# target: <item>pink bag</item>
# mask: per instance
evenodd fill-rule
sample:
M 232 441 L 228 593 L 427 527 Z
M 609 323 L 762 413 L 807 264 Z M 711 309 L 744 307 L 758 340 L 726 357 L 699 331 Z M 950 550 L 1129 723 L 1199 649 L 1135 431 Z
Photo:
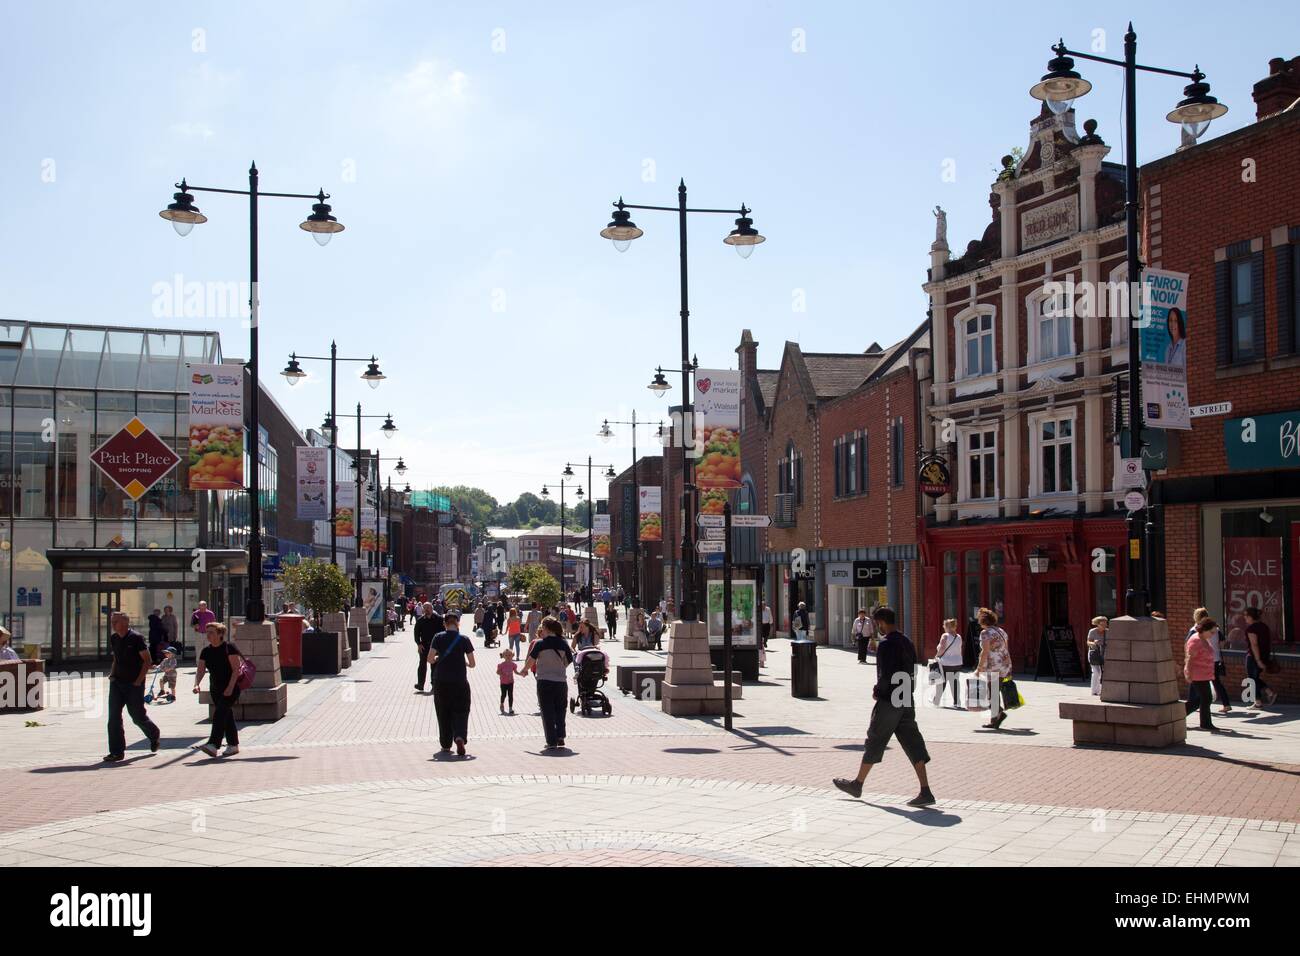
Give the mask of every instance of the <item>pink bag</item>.
M 256 673 L 256 667 L 251 660 L 246 657 L 241 656 L 238 674 L 236 680 L 236 687 L 241 690 L 246 690 L 252 687 Z

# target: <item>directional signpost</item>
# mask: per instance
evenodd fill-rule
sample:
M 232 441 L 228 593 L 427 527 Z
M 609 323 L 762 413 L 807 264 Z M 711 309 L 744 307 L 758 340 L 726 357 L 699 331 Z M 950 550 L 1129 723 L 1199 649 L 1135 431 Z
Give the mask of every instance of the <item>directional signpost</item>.
M 724 553 L 727 542 L 724 540 L 712 540 L 702 539 L 697 541 L 696 547 L 699 554 L 715 554 Z

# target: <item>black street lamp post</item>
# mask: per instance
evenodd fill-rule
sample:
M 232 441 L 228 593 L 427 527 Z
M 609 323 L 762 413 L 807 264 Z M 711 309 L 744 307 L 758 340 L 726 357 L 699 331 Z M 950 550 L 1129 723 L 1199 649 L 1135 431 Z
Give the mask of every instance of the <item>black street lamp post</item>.
M 380 547 L 381 541 L 385 544 L 391 546 L 391 501 L 392 491 L 390 474 L 387 479 L 387 486 L 383 508 L 387 523 L 385 535 L 380 534 L 381 508 L 377 495 L 377 505 L 375 515 L 375 543 L 374 547 L 376 576 L 383 579 L 384 599 L 386 607 L 390 597 L 389 577 L 383 577 L 379 569 L 384 568 L 388 552 Z M 390 456 L 371 455 L 367 457 L 376 463 L 376 483 L 378 491 L 379 462 L 395 460 Z M 402 457 L 398 457 L 393 470 L 401 477 L 409 471 Z M 384 427 L 387 434 L 391 417 Z M 394 425 L 392 430 L 397 430 Z
M 359 402 L 356 408 L 357 444 L 353 461 L 353 465 L 356 471 L 356 502 L 353 520 L 353 526 L 357 544 L 356 567 L 356 607 L 363 607 L 363 584 L 361 564 L 361 512 L 363 501 L 363 487 L 364 471 L 362 465 L 362 419 L 384 419 L 385 424 L 380 429 L 386 437 L 390 437 L 397 429 L 393 422 L 391 415 L 362 415 L 362 407 Z M 378 484 L 378 471 L 376 466 L 376 519 L 378 515 L 379 491 Z M 401 467 L 399 474 L 404 474 L 406 470 L 404 463 L 399 459 Z M 379 461 L 381 457 L 377 454 L 366 457 Z
M 639 480 L 639 469 L 636 439 L 636 430 L 638 426 L 647 426 L 653 423 L 638 420 L 634 409 L 630 421 L 614 421 L 604 420 L 597 434 L 603 441 L 609 441 L 615 436 L 610 424 L 629 425 L 631 430 L 633 498 L 639 508 L 640 485 Z M 636 606 L 640 606 L 641 586 L 639 525 L 634 534 L 632 598 Z M 663 423 L 659 421 L 658 426 L 660 437 L 663 431 Z
M 742 258 L 748 258 L 755 246 L 766 240 L 753 227 L 749 208 L 742 204 L 739 209 L 691 208 L 687 206 L 687 190 L 683 180 L 679 182 L 677 207 L 625 204 L 621 198 L 613 204 L 616 210 L 609 225 L 601 231 L 601 236 L 611 240 L 618 251 L 625 251 L 633 240 L 643 235 L 643 231 L 631 222 L 628 209 L 675 212 L 679 221 L 681 358 L 682 366 L 682 427 L 679 432 L 682 455 L 682 510 L 684 515 L 681 552 L 683 586 L 682 590 L 681 619 L 698 620 L 693 531 L 691 465 L 685 429 L 690 425 L 692 404 L 689 377 L 690 366 L 687 234 L 687 217 L 688 213 L 737 215 L 736 227 L 723 241 L 734 248 Z M 652 388 L 664 379 L 660 373 Z
M 560 579 L 560 588 L 563 596 L 567 600 L 568 595 L 565 589 L 565 574 L 567 566 L 566 545 L 565 506 L 566 479 L 573 477 L 572 469 L 566 465 L 564 476 L 560 482 L 560 525 L 561 535 L 560 556 L 561 560 Z M 544 486 L 541 492 L 541 498 L 550 499 L 549 487 Z M 583 489 L 579 485 L 576 495 L 580 501 L 584 495 Z
M 175 187 L 180 191 L 173 195 L 173 202 L 159 212 L 160 217 L 170 221 L 178 234 L 183 237 L 189 234 L 194 225 L 204 223 L 207 219 L 194 204 L 192 191 L 248 196 L 249 200 L 250 305 L 249 358 L 246 366 L 252 382 L 248 413 L 248 433 L 254 446 L 250 459 L 250 474 L 248 478 L 249 515 L 248 562 L 248 580 L 245 615 L 247 622 L 256 623 L 265 620 L 265 606 L 262 595 L 262 555 L 260 483 L 257 449 L 260 433 L 258 360 L 259 308 L 258 206 L 260 196 L 315 200 L 312 213 L 299 225 L 302 230 L 312 233 L 319 245 L 326 245 L 334 234 L 345 229 L 331 213 L 331 207 L 324 201 L 330 197 L 321 190 L 316 194 L 273 193 L 259 191 L 259 174 L 254 162 L 248 171 L 249 185 L 247 190 L 190 186 L 184 178 Z
M 1052 113 L 1061 114 L 1070 109 L 1075 99 L 1090 91 L 1092 84 L 1074 71 L 1072 56 L 1124 68 L 1125 136 L 1125 201 L 1127 268 L 1130 320 L 1136 319 L 1140 313 L 1135 309 L 1142 276 L 1139 250 L 1136 82 L 1138 71 L 1191 79 L 1181 100 L 1165 118 L 1182 126 L 1186 139 L 1193 142 L 1203 134 L 1212 120 L 1225 114 L 1228 108 L 1209 95 L 1210 88 L 1199 68 L 1186 72 L 1142 65 L 1136 62 L 1136 34 L 1130 21 L 1124 40 L 1124 60 L 1120 60 L 1068 49 L 1062 40 L 1052 47 L 1055 57 L 1048 63 L 1048 72 L 1030 91 L 1030 95 L 1045 102 Z M 1150 558 L 1154 529 L 1148 507 L 1128 513 L 1128 569 L 1125 601 L 1127 614 L 1134 617 L 1149 615 L 1153 567 Z M 1130 454 L 1138 458 L 1142 450 L 1143 415 L 1141 376 L 1140 323 L 1131 320 L 1128 345 L 1128 387 Z
M 330 341 L 330 356 L 314 356 L 291 353 L 289 362 L 281 374 L 291 387 L 307 376 L 301 368 L 298 360 L 325 361 L 330 362 L 330 411 L 321 429 L 330 436 L 329 486 L 329 511 L 331 562 L 337 564 L 336 502 L 337 464 L 337 366 L 339 362 L 368 363 L 368 368 L 360 377 L 374 389 L 387 377 L 380 372 L 373 354 L 370 359 L 338 357 L 336 342 Z

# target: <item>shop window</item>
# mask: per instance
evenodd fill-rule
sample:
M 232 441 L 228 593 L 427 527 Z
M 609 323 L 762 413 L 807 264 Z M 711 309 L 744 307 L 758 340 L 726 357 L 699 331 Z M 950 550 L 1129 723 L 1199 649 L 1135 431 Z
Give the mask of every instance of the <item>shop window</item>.
M 988 588 L 987 587 L 988 601 L 987 606 L 996 612 L 1001 620 L 1005 613 L 1004 554 L 1001 549 L 991 549 L 987 554 Z
M 1092 616 L 1100 615 L 1109 618 L 1118 616 L 1118 581 L 1116 552 L 1114 548 L 1102 547 L 1093 551 L 1093 601 Z
M 967 551 L 964 555 L 964 586 L 965 604 L 964 609 L 966 613 L 968 622 L 977 621 L 979 608 L 983 606 L 982 574 L 983 566 L 983 551 Z
M 1222 632 L 1234 648 L 1247 647 L 1245 610 L 1249 607 L 1260 608 L 1262 621 L 1270 629 L 1274 642 L 1296 642 L 1297 568 L 1293 557 L 1300 552 L 1300 505 L 1224 510 L 1221 514 L 1223 589 L 1223 614 L 1220 623 Z
M 943 619 L 958 618 L 959 586 L 957 556 L 956 552 L 949 551 L 943 553 Z

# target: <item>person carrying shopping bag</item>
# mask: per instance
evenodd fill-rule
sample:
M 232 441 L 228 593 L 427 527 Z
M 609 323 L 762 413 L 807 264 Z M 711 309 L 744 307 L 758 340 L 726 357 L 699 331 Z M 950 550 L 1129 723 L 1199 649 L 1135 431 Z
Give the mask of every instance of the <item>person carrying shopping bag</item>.
M 1091 672 L 1091 694 L 1099 696 L 1102 688 L 1102 675 L 1106 638 L 1109 622 L 1106 616 L 1097 616 L 1092 619 L 1092 627 L 1087 636 L 1087 659 Z
M 938 665 L 937 673 L 939 685 L 935 694 L 934 702 L 937 707 L 941 703 L 945 686 L 950 686 L 953 707 L 960 709 L 959 690 L 960 678 L 963 662 L 963 636 L 957 632 L 958 623 L 956 619 L 948 619 L 943 622 L 944 630 L 939 639 L 934 663 Z
M 986 729 L 999 729 L 1007 715 L 1001 699 L 1001 682 L 1013 673 L 1007 633 L 998 624 L 998 614 L 989 608 L 979 608 L 977 619 L 981 628 L 980 639 L 980 656 L 976 668 L 976 676 L 982 680 L 986 688 L 981 691 L 988 694 L 991 721 L 982 726 Z

